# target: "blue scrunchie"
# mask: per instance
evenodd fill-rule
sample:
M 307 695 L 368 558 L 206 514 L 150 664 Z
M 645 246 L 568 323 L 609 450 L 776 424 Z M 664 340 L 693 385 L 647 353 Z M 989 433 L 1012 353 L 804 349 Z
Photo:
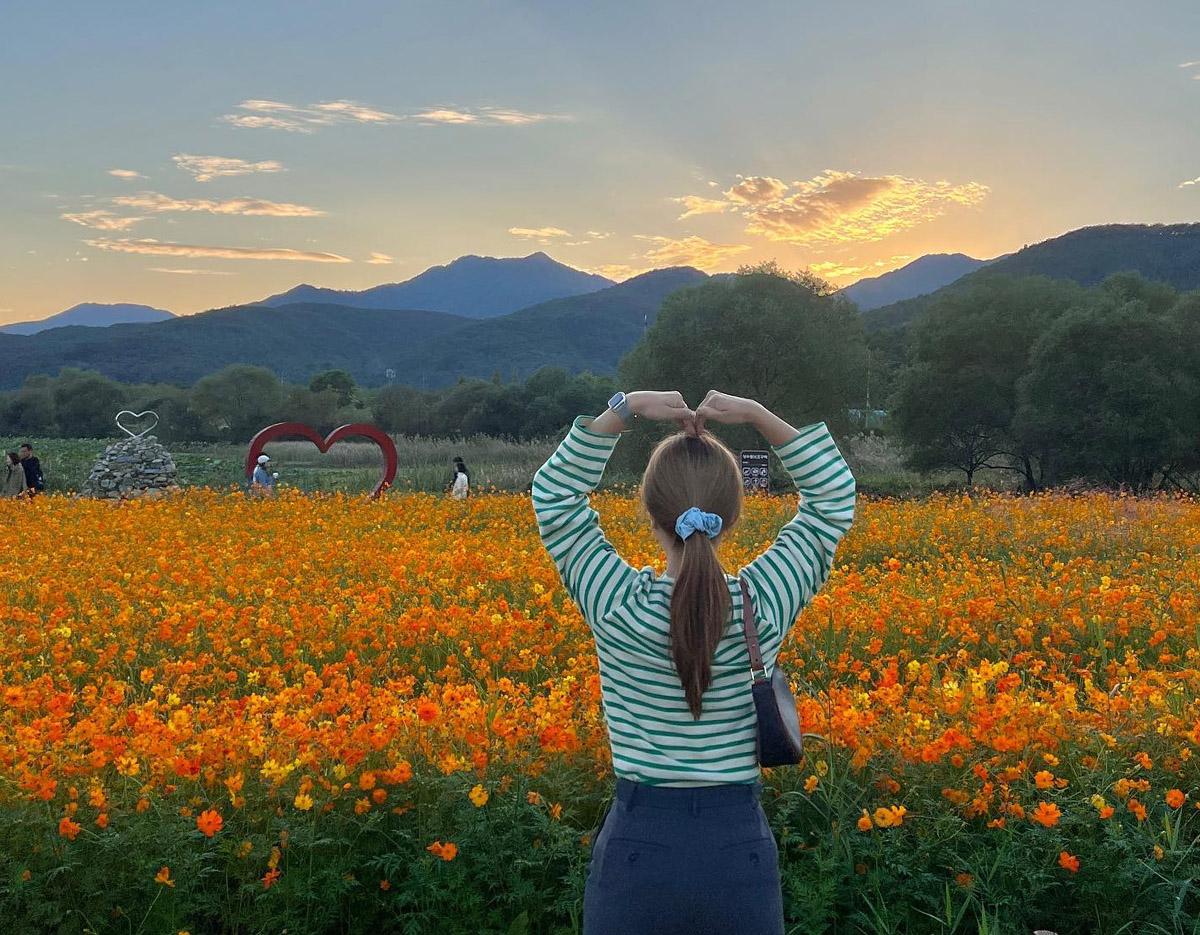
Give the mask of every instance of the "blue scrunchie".
M 709 539 L 716 537 L 720 533 L 723 523 L 722 518 L 717 514 L 705 512 L 693 506 L 687 510 L 678 517 L 674 529 L 681 539 L 686 540 L 693 532 L 702 531 Z

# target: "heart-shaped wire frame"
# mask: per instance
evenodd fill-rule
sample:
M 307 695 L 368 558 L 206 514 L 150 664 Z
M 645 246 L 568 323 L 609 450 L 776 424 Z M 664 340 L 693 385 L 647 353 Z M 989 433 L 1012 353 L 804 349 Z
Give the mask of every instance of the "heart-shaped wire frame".
M 159 416 L 155 411 L 149 410 L 139 412 L 135 412 L 128 410 L 120 410 L 113 419 L 121 430 L 134 439 L 143 437 L 155 428 L 159 422 Z M 141 419 L 148 416 L 153 416 L 154 422 L 149 426 L 140 432 L 136 433 L 122 424 L 121 417 L 126 415 L 136 419 Z

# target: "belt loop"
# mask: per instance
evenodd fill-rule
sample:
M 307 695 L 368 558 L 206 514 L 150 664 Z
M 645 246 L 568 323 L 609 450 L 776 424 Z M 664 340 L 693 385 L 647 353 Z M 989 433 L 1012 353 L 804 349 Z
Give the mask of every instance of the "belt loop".
M 691 792 L 691 813 L 693 817 L 698 817 L 700 810 L 700 798 L 699 789 L 694 787 Z

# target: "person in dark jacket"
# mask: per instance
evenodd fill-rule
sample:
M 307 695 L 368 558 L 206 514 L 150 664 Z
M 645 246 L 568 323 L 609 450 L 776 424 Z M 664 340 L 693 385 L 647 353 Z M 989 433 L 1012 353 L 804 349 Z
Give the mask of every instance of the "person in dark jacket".
M 25 473 L 27 492 L 29 496 L 33 496 L 45 490 L 45 485 L 39 459 L 34 455 L 32 445 L 26 441 L 19 448 L 19 456 L 22 467 Z

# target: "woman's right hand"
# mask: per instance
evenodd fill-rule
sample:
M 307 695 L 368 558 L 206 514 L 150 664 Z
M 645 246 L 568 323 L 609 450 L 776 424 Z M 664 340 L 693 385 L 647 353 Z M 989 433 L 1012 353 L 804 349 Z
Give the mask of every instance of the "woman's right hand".
M 730 425 L 738 424 L 757 423 L 764 410 L 763 406 L 754 400 L 720 392 L 715 390 L 710 390 L 696 411 L 696 423 L 697 431 L 703 431 L 704 422 L 709 420 Z

